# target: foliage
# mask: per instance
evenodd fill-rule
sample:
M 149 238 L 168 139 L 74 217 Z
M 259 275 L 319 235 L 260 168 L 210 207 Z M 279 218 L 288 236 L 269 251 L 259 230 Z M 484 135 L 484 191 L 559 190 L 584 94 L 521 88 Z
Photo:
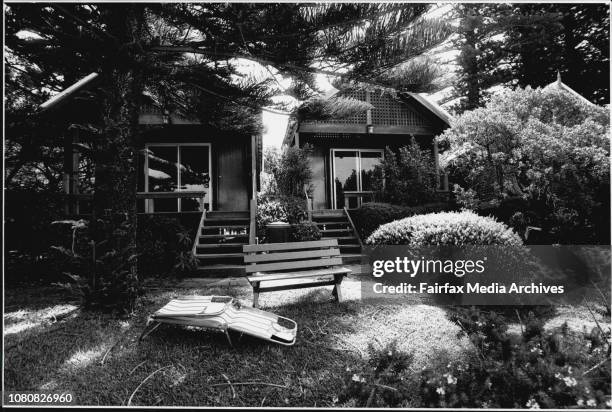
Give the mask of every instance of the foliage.
M 527 318 L 520 336 L 509 334 L 505 319 L 494 311 L 486 311 L 475 308 L 464 308 L 453 314 L 451 319 L 461 327 L 460 334 L 468 336 L 476 349 L 478 355 L 469 362 L 455 361 L 440 370 L 427 370 L 422 372 L 420 388 L 423 406 L 430 407 L 527 408 L 595 407 L 602 408 L 609 407 L 610 387 L 610 344 L 602 330 L 595 328 L 589 332 L 573 332 L 565 325 L 550 331 L 544 330 L 542 321 L 532 313 Z
M 409 145 L 401 147 L 397 154 L 387 146 L 384 157 L 376 167 L 373 175 L 374 187 L 379 197 L 386 202 L 407 206 L 414 206 L 425 203 L 435 201 L 437 197 L 436 177 L 437 173 L 431 154 L 421 149 L 413 136 Z
M 368 237 L 367 243 L 374 245 L 382 244 L 393 245 L 441 245 L 457 246 L 470 245 L 498 245 L 519 246 L 523 244 L 521 238 L 504 224 L 490 217 L 479 216 L 471 211 L 464 211 L 460 212 L 444 212 L 413 216 L 382 225 Z
M 116 244 L 102 252 L 101 243 L 89 239 L 89 222 L 82 220 L 77 221 L 68 220 L 55 222 L 56 224 L 67 225 L 72 233 L 70 247 L 60 245 L 51 247 L 60 255 L 65 257 L 69 270 L 64 272 L 68 281 L 58 283 L 82 299 L 85 308 L 113 312 L 132 313 L 137 296 L 141 292 L 134 269 L 137 258 L 132 245 L 121 242 L 125 237 L 116 236 Z M 120 222 L 110 222 L 100 219 L 98 224 L 103 225 L 105 230 L 127 230 L 128 220 Z
M 338 397 L 338 402 L 348 404 L 352 407 L 396 407 L 405 406 L 406 399 L 410 399 L 413 395 L 412 386 L 416 383 L 410 370 L 414 358 L 412 354 L 398 351 L 396 341 L 394 341 L 377 350 L 371 343 L 368 347 L 368 362 L 363 370 L 354 370 L 347 367 L 342 389 Z
M 137 240 L 139 273 L 143 276 L 166 276 L 170 273 L 176 275 L 183 275 L 191 272 L 197 267 L 197 261 L 191 251 L 194 235 L 193 230 L 188 230 L 175 218 L 152 216 L 144 216 L 139 219 Z
M 63 244 L 52 246 L 55 255 L 52 261 L 54 265 L 61 267 L 64 273 L 64 280 L 58 283 L 82 298 L 85 307 L 113 310 L 131 311 L 130 307 L 121 307 L 121 303 L 126 301 L 120 296 L 127 292 L 137 294 L 139 290 L 131 276 L 127 264 L 137 259 L 139 272 L 141 277 L 158 275 L 166 276 L 170 273 L 177 275 L 187 273 L 195 269 L 197 262 L 191 253 L 192 237 L 176 219 L 153 216 L 145 216 L 138 228 L 138 237 L 137 254 L 127 255 L 129 248 L 114 249 L 101 255 L 96 254 L 101 248 L 90 239 L 88 230 L 89 222 L 84 220 L 68 220 L 54 222 L 54 225 L 63 228 L 62 232 L 70 236 L 58 236 L 57 240 Z M 114 264 L 116 254 L 121 254 L 125 263 L 117 268 Z
M 458 77 L 455 87 L 455 96 L 460 98 L 455 110 L 460 113 L 482 106 L 494 86 L 504 85 L 512 87 L 519 86 L 542 87 L 554 81 L 559 72 L 565 83 L 592 102 L 603 104 L 609 103 L 609 10 L 605 6 L 596 4 L 455 4 L 453 13 L 457 21 L 456 35 L 453 42 L 459 53 L 457 61 L 459 66 Z M 590 82 L 583 82 L 584 78 L 590 78 Z
M 475 210 L 478 208 L 479 204 L 476 193 L 473 189 L 467 189 L 467 190 L 456 184 L 453 187 L 453 194 L 455 198 L 456 203 L 463 209 L 471 210 Z
M 293 225 L 298 224 L 307 218 L 304 199 L 296 197 L 270 197 L 259 195 L 257 205 L 256 224 L 257 236 L 260 242 L 264 242 L 267 236 L 266 231 L 266 226 L 270 223 L 278 221 L 286 222 Z
M 301 104 L 297 111 L 297 116 L 300 121 L 309 120 L 317 120 L 340 119 L 346 118 L 363 113 L 367 110 L 373 107 L 371 104 L 360 100 L 348 97 L 335 97 L 327 99 L 323 97 L 314 97 Z
M 310 190 L 310 185 L 312 177 L 312 171 L 310 165 L 310 157 L 312 153 L 313 147 L 308 144 L 301 148 L 297 147 L 287 147 L 280 156 L 276 165 L 270 165 L 272 172 L 276 181 L 278 192 L 281 196 L 292 197 L 304 197 L 304 190 Z
M 312 222 L 301 222 L 293 225 L 291 227 L 290 237 L 291 241 L 299 242 L 304 241 L 313 241 L 321 239 L 321 233 L 316 224 Z
M 600 104 L 609 104 L 609 79 L 610 75 L 609 48 L 610 31 L 609 8 L 602 4 L 582 4 L 578 3 L 566 4 L 557 3 L 553 4 L 513 4 L 504 24 L 506 31 L 505 43 L 508 60 L 515 62 L 511 76 L 519 86 L 541 87 L 553 81 L 559 71 L 564 82 L 590 101 Z
M 455 47 L 460 51 L 457 60 L 459 66 L 458 77 L 455 83 L 454 92 L 460 99 L 453 109 L 459 113 L 476 108 L 482 105 L 488 94 L 488 89 L 492 86 L 506 82 L 508 78 L 508 66 L 500 64 L 505 57 L 504 36 L 498 36 L 506 30 L 504 23 L 510 7 L 504 4 L 489 4 L 465 3 L 455 5 L 454 14 L 458 21 L 457 32 L 454 42 Z
M 450 206 L 448 203 L 434 203 L 411 207 L 401 206 L 384 203 L 367 202 L 362 204 L 359 208 L 350 211 L 351 217 L 359 234 L 362 239 L 366 239 L 381 225 L 410 216 L 449 210 Z
M 460 359 L 450 359 L 442 352 L 433 364 L 416 373 L 411 368 L 413 354 L 399 351 L 393 343 L 378 351 L 369 346 L 369 362 L 362 367 L 346 369 L 343 386 L 337 400 L 345 406 L 452 408 L 610 408 L 610 330 L 604 331 L 596 327 L 589 331 L 572 331 L 567 324 L 545 331 L 542 320 L 531 311 L 525 318 L 519 334 L 511 333 L 508 328 L 508 319 L 496 311 L 473 307 L 455 308 L 449 317 L 461 328 L 458 337 L 467 336 L 473 346 L 473 351 Z
M 605 239 L 605 234 L 597 228 L 609 220 L 609 115 L 604 108 L 586 104 L 565 92 L 552 88 L 534 90 L 526 88 L 496 96 L 484 107 L 468 112 L 457 118 L 441 138 L 450 145 L 450 150 L 443 154 L 441 162 L 451 172 L 451 179 L 463 188 L 471 189 L 475 194 L 474 202 L 500 202 L 507 198 L 523 197 L 538 217 L 536 225 L 553 234 L 558 241 L 590 242 Z

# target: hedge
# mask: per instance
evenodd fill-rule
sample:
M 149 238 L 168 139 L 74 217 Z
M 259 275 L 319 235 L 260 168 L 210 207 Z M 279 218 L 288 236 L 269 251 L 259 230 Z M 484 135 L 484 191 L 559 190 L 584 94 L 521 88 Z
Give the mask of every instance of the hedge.
M 357 209 L 350 211 L 351 217 L 361 238 L 366 239 L 380 226 L 387 223 L 410 216 L 429 213 L 452 210 L 452 206 L 443 202 L 426 204 L 421 206 L 410 207 L 394 205 L 386 203 L 380 203 L 373 202 L 369 203 L 365 203 Z

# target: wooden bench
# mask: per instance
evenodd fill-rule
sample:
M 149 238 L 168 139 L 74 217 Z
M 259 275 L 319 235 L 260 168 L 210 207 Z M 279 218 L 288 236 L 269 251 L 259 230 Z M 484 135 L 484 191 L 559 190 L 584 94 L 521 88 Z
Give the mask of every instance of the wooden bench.
M 343 279 L 351 270 L 341 266 L 342 262 L 337 239 L 314 241 L 260 244 L 256 245 L 247 245 L 243 247 L 245 267 L 247 278 L 253 289 L 253 307 L 258 308 L 259 293 L 293 289 L 333 285 L 334 287 L 332 294 L 338 301 L 342 301 L 340 286 Z

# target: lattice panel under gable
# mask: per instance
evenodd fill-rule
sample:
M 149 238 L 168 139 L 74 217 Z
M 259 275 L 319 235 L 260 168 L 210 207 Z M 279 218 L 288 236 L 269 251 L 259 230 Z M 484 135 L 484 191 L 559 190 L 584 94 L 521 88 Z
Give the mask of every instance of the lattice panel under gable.
M 366 111 L 357 115 L 341 119 L 330 119 L 326 120 L 316 121 L 318 123 L 348 124 L 365 124 L 367 119 L 366 115 Z M 351 90 L 349 91 L 345 91 L 338 93 L 338 96 L 343 97 L 348 97 L 353 98 L 359 100 L 366 101 L 366 95 L 365 91 L 361 90 Z
M 385 93 L 381 95 L 381 92 L 372 92 L 370 96 L 370 102 L 374 107 L 372 110 L 372 124 L 377 125 L 402 126 L 428 126 L 428 120 L 409 105 L 398 100 Z

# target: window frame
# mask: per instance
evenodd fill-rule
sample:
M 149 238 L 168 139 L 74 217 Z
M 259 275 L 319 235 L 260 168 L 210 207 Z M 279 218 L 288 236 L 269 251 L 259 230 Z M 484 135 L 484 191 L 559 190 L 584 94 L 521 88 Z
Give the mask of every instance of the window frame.
M 346 193 L 354 193 L 365 192 L 362 190 L 362 178 L 361 173 L 362 169 L 361 154 L 362 152 L 371 153 L 380 153 L 382 161 L 384 158 L 384 149 L 366 148 L 330 148 L 330 179 L 329 177 L 331 195 L 332 205 L 331 204 L 332 209 L 337 209 L 337 201 L 335 188 L 335 184 L 334 186 L 336 172 L 335 163 L 335 152 L 357 152 L 357 169 L 358 173 L 356 173 L 357 183 L 357 191 L 346 191 Z
M 213 186 L 212 149 L 211 143 L 191 142 L 171 143 L 167 142 L 161 143 L 155 143 L 151 142 L 144 145 L 144 188 L 145 192 L 149 193 L 149 176 L 148 172 L 149 168 L 149 147 L 176 147 L 177 188 L 176 192 L 182 192 L 189 193 L 189 190 L 181 190 L 181 172 L 180 168 L 181 162 L 181 146 L 204 146 L 208 147 L 209 181 L 209 190 L 208 194 L 209 198 L 208 207 L 208 211 L 212 211 L 213 195 Z M 145 199 L 145 213 L 155 213 L 154 208 L 153 199 Z M 182 213 L 182 199 L 177 197 L 177 212 L 173 213 Z M 158 193 L 175 193 L 173 192 L 155 192 Z

